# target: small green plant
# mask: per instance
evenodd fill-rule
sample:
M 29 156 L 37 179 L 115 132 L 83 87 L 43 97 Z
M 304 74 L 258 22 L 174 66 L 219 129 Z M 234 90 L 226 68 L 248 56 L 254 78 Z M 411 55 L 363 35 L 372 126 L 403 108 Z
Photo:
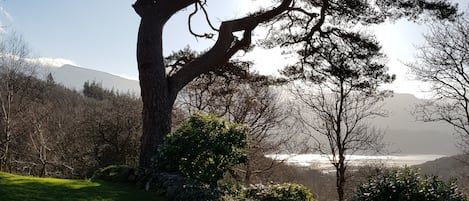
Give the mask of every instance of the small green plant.
M 157 153 L 153 160 L 155 168 L 161 172 L 170 172 L 179 174 L 208 184 L 212 187 L 216 187 L 217 182 L 223 178 L 225 172 L 240 164 L 245 163 L 247 159 L 247 139 L 248 129 L 242 125 L 230 123 L 215 116 L 198 113 L 189 118 L 189 120 L 181 125 L 176 131 L 166 136 Z
M 412 201 L 416 200 L 429 201 L 467 201 L 467 198 L 462 194 L 457 191 L 457 186 L 454 180 L 447 182 L 441 180 L 435 176 L 431 176 L 421 175 L 418 170 L 406 167 L 402 169 L 384 169 L 386 170 L 378 169 L 368 180 L 368 181 L 360 185 L 356 191 L 352 201 L 378 201 L 382 200 L 393 201 Z
M 245 198 L 254 200 L 259 201 L 315 201 L 311 192 L 309 189 L 301 185 L 296 184 L 284 183 L 285 184 L 265 185 L 260 184 L 256 185 L 251 185 L 246 189 L 244 193 Z

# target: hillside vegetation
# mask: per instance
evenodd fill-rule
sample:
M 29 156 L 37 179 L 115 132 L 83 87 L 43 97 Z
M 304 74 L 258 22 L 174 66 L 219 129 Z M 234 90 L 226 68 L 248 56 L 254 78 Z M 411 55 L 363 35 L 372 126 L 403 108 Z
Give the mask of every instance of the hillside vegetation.
M 155 192 L 147 192 L 139 189 L 133 185 L 118 184 L 114 183 L 92 181 L 88 180 L 76 180 L 49 178 L 42 178 L 21 176 L 0 172 L 0 200 L 18 201 L 29 200 L 45 201 L 52 200 L 85 201 L 123 201 L 127 200 L 154 201 L 162 201 L 167 200 L 157 196 Z
M 469 156 L 465 155 L 455 155 L 457 156 L 445 157 L 436 160 L 427 162 L 423 164 L 415 166 L 418 168 L 420 168 L 422 173 L 430 175 L 436 175 L 446 180 L 449 180 L 453 178 L 457 179 L 458 187 L 462 192 L 469 193 L 469 171 L 468 166 Z

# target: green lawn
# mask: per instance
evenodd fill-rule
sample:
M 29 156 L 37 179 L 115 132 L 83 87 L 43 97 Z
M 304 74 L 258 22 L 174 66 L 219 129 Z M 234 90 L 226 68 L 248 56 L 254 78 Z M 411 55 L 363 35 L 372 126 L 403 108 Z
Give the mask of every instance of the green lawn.
M 56 200 L 65 201 L 126 201 L 163 201 L 167 200 L 162 198 L 151 192 L 147 192 L 137 188 L 136 186 L 105 182 L 95 182 L 87 180 L 76 180 L 49 178 L 41 178 L 21 176 L 0 172 L 0 201 L 52 201 Z

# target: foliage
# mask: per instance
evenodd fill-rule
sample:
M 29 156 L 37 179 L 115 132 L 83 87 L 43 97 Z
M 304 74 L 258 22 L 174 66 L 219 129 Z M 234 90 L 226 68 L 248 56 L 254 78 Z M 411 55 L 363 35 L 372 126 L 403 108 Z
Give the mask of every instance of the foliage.
M 258 185 L 251 185 L 243 191 L 245 198 L 261 201 L 315 201 L 311 192 L 309 189 L 301 185 L 295 184 L 285 183 L 283 184 L 279 184 L 271 185 L 273 184 L 265 185 L 260 184 Z
M 434 176 L 421 175 L 418 170 L 407 167 L 403 169 L 377 169 L 376 173 L 368 179 L 369 180 L 358 187 L 352 200 L 355 201 L 374 201 L 378 200 L 399 201 L 415 200 L 438 201 L 467 201 L 466 197 L 457 191 L 457 187 L 454 181 L 445 182 Z
M 113 165 L 101 168 L 96 171 L 90 180 L 98 182 L 102 181 L 116 183 L 120 183 L 135 184 L 141 188 L 145 188 L 145 190 L 154 192 L 165 197 L 170 200 L 216 200 L 220 193 L 215 189 L 211 189 L 208 185 L 196 180 L 174 174 L 163 172 L 157 172 L 146 169 L 138 169 L 123 165 Z
M 92 98 L 99 100 L 103 100 L 103 99 L 111 97 L 115 95 L 115 93 L 111 90 L 110 90 L 103 88 L 101 83 L 98 83 L 95 81 L 92 82 L 86 81 L 83 86 L 83 95 L 87 97 Z
M 233 124 L 212 115 L 206 115 L 201 113 L 197 113 L 189 118 L 189 120 L 181 125 L 176 131 L 166 136 L 154 159 L 154 164 L 155 168 L 161 171 L 180 173 L 181 175 L 207 183 L 214 187 L 217 182 L 223 178 L 224 173 L 239 164 L 246 162 L 246 156 L 247 138 L 248 128 L 237 124 Z
M 135 183 L 136 181 L 135 172 L 138 171 L 134 168 L 124 165 L 113 165 L 98 169 L 93 175 L 91 179 L 94 180 L 99 180 L 113 182 L 131 183 Z
M 80 201 L 84 200 L 95 201 L 132 200 L 151 201 L 164 201 L 166 199 L 157 195 L 153 192 L 146 192 L 132 185 L 128 185 L 103 182 L 94 182 L 87 180 L 77 180 L 46 178 L 40 178 L 20 176 L 0 172 L 0 200 L 18 201 L 29 200 L 45 201 L 58 200 Z

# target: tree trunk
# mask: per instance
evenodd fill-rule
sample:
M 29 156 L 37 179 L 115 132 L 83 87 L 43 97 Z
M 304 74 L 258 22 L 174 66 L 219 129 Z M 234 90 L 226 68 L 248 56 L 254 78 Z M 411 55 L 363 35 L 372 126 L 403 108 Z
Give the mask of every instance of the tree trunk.
M 344 199 L 344 193 L 345 173 L 345 141 L 343 141 L 343 138 L 347 138 L 342 136 L 342 125 L 343 121 L 342 116 L 344 113 L 344 106 L 347 96 L 344 91 L 345 91 L 344 86 L 345 88 L 345 80 L 342 78 L 340 78 L 340 93 L 339 95 L 340 99 L 338 109 L 339 109 L 337 117 L 336 130 L 337 128 L 336 133 L 337 145 L 339 153 L 339 161 L 337 171 L 337 189 L 339 200 L 339 201 L 343 201 Z M 347 135 L 345 132 L 345 136 Z
M 7 171 L 7 169 L 9 169 L 11 173 L 10 160 L 10 147 L 9 147 L 11 139 L 11 130 L 10 126 L 11 120 L 11 111 L 12 93 L 11 91 L 7 91 L 7 93 L 6 100 L 4 100 L 1 93 L 0 94 L 0 101 L 1 103 L 3 116 L 2 119 L 5 125 L 4 126 L 4 131 L 3 129 L 5 140 L 3 146 L 3 151 L 4 151 L 2 156 L 0 156 L 0 171 Z
M 40 177 L 44 177 L 47 175 L 46 164 L 48 164 L 44 161 L 41 161 L 41 166 Z
M 245 179 L 245 184 L 248 185 L 250 184 L 251 180 L 251 173 L 252 175 L 251 168 L 251 162 L 249 157 L 248 160 L 246 163 L 246 171 L 244 181 Z
M 336 184 L 338 196 L 338 200 L 341 201 L 345 200 L 344 199 L 344 194 L 345 176 L 345 169 L 346 171 L 345 162 L 345 156 L 344 158 L 343 154 L 339 154 L 339 162 L 337 167 L 336 168 Z
M 6 123 L 4 133 L 5 131 L 5 139 L 4 148 L 4 152 L 0 166 L 0 171 L 6 171 L 11 172 L 10 159 L 10 146 L 11 137 L 10 124 L 10 120 L 6 118 L 5 123 Z
M 141 139 L 141 150 L 139 163 L 140 167 L 149 168 L 151 165 L 151 159 L 156 152 L 159 144 L 161 144 L 164 136 L 170 132 L 171 126 L 171 113 L 176 94 L 171 92 L 165 70 L 162 45 L 162 36 L 164 23 L 156 15 L 142 17 L 138 35 L 137 54 L 138 65 L 141 90 L 141 95 L 143 103 L 143 133 Z

